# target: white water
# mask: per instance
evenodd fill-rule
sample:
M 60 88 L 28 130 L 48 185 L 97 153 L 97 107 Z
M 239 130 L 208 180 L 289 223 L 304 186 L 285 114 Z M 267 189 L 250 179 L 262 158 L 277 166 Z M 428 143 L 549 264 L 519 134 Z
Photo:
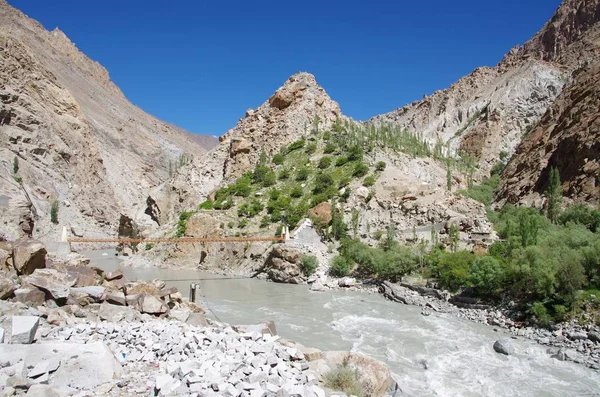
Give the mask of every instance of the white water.
M 450 316 L 434 314 L 428 317 L 422 316 L 419 308 L 407 306 L 385 300 L 381 296 L 340 291 L 312 292 L 305 286 L 285 285 L 246 279 L 230 279 L 214 280 L 215 275 L 189 270 L 141 269 L 124 268 L 126 276 L 132 279 L 147 279 L 158 278 L 167 280 L 214 278 L 200 283 L 205 305 L 222 321 L 233 324 L 247 324 L 272 319 L 283 337 L 324 350 L 351 350 L 364 353 L 387 363 L 406 394 L 417 396 L 600 396 L 600 373 L 576 364 L 552 359 L 545 353 L 546 348 L 526 339 L 513 340 L 517 354 L 508 357 L 495 353 L 492 347 L 494 341 L 509 335 L 494 332 L 491 327 L 477 324 Z M 114 256 L 102 257 L 97 253 L 83 253 L 93 258 L 92 264 L 110 270 L 117 266 Z M 191 281 L 171 282 L 167 284 L 176 285 L 185 296 Z

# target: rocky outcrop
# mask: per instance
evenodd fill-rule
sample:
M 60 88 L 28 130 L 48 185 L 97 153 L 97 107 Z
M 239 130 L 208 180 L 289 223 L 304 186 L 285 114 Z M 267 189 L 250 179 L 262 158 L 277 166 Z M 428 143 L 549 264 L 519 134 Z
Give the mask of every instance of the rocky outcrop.
M 600 175 L 600 121 L 597 110 L 600 106 L 600 63 L 597 62 L 586 66 L 574 73 L 572 79 L 535 128 L 525 137 L 508 165 L 502 174 L 502 181 L 496 198 L 500 202 L 535 204 L 547 188 L 550 169 L 555 166 L 559 171 L 564 194 L 572 199 L 597 203 L 600 198 L 600 191 L 598 187 L 598 179 Z
M 32 274 L 37 269 L 42 269 L 46 267 L 46 256 L 47 252 L 43 244 L 39 241 L 27 239 L 28 240 L 21 240 L 14 245 L 13 252 L 13 263 L 15 269 L 19 275 L 25 275 Z

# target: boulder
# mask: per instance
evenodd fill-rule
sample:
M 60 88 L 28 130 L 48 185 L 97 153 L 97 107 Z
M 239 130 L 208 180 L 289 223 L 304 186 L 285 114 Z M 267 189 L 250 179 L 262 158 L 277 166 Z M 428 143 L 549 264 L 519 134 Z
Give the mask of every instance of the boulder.
M 11 344 L 31 344 L 35 338 L 35 334 L 39 325 L 39 317 L 35 316 L 12 316 Z
M 193 326 L 204 327 L 209 325 L 204 314 L 205 313 L 190 313 L 186 321 L 186 323 Z
M 19 288 L 14 291 L 15 299 L 16 301 L 20 302 L 29 306 L 40 306 L 44 304 L 45 300 L 45 296 L 44 292 L 34 288 Z
M 154 283 L 150 282 L 133 282 L 126 285 L 125 289 L 126 295 L 131 295 L 146 294 L 151 295 L 158 296 L 161 288 L 158 288 Z
M 120 279 L 124 277 L 123 271 L 119 269 L 115 270 L 116 271 L 106 273 L 104 277 L 106 281 L 112 281 L 118 279 Z
M 80 287 L 94 286 L 101 283 L 101 279 L 95 270 L 91 268 L 82 266 L 70 266 L 66 268 L 68 273 L 71 277 L 76 279 L 75 286 Z
M 598 332 L 590 331 L 589 333 L 588 331 L 587 338 L 590 340 L 597 343 L 600 343 L 600 332 Z
M 36 269 L 31 275 L 22 277 L 22 281 L 34 286 L 45 291 L 54 299 L 66 299 L 69 295 L 69 289 L 75 284 L 76 279 L 71 276 L 67 273 L 62 273 L 54 269 Z
M 24 275 L 32 274 L 35 269 L 42 269 L 46 267 L 45 261 L 47 252 L 43 244 L 39 241 L 31 239 L 21 240 L 16 243 L 13 249 L 13 264 L 15 269 L 19 275 Z
M 14 268 L 12 257 L 12 247 L 10 247 L 11 249 L 10 250 L 6 250 L 1 247 L 0 248 L 0 270 L 7 271 L 13 270 Z
M 126 299 L 125 294 L 121 291 L 114 291 L 110 292 L 106 292 L 104 299 L 105 301 L 116 305 L 120 305 L 125 306 L 126 304 Z
M 85 287 L 71 288 L 71 292 L 72 291 L 76 293 L 82 293 L 87 295 L 96 301 L 101 301 L 106 291 L 106 288 L 101 286 L 89 286 Z
M 315 291 L 322 292 L 327 290 L 327 287 L 322 283 L 320 279 L 311 284 L 310 291 Z
M 238 137 L 236 137 L 232 139 L 231 148 L 231 154 L 234 156 L 240 153 L 249 153 L 252 149 L 252 143 L 244 138 Z
M 355 286 L 356 285 L 356 281 L 354 278 L 348 277 L 344 277 L 338 281 L 338 286 L 346 288 Z
M 56 371 L 60 367 L 61 361 L 56 358 L 50 358 L 52 359 L 42 360 L 37 364 L 28 372 L 27 376 L 30 378 L 35 378 L 42 375 L 46 373 L 51 373 Z
M 356 195 L 357 196 L 362 199 L 365 200 L 367 199 L 370 193 L 369 189 L 363 186 L 359 186 L 361 187 L 357 188 L 355 193 Z
M 515 350 L 514 346 L 510 340 L 506 339 L 500 339 L 502 340 L 498 340 L 494 343 L 493 348 L 497 353 L 505 354 L 506 355 L 510 355 L 514 354 Z
M 0 273 L 0 299 L 7 299 L 11 297 L 16 288 L 15 282 L 9 277 L 4 276 Z
M 330 223 L 332 219 L 331 204 L 328 202 L 322 202 L 308 211 L 308 215 L 313 222 L 322 226 L 326 226 Z
M 238 333 L 256 333 L 264 335 L 273 335 L 273 336 L 277 335 L 277 330 L 274 321 L 268 320 L 263 323 L 250 325 L 235 325 L 231 327 Z
M 133 321 L 136 316 L 135 311 L 130 307 L 113 305 L 104 301 L 100 306 L 98 313 L 98 317 L 103 320 L 111 322 L 116 322 L 125 321 L 129 322 Z
M 138 308 L 140 312 L 150 314 L 162 314 L 167 313 L 169 309 L 165 302 L 156 297 L 152 295 L 146 294 L 141 294 L 138 299 Z
M 272 281 L 284 283 L 301 284 L 305 282 L 305 278 L 300 263 L 301 254 L 299 250 L 281 245 L 275 245 L 271 251 L 262 269 Z

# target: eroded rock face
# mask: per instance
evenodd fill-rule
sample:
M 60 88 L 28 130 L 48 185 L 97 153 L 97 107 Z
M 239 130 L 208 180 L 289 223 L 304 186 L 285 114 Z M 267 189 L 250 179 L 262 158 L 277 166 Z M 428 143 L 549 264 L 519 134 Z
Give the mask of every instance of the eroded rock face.
M 308 214 L 313 222 L 322 225 L 327 225 L 332 221 L 331 204 L 328 202 L 324 202 L 319 204 L 313 208 L 309 210 Z
M 74 286 L 76 282 L 76 278 L 71 277 L 68 273 L 62 273 L 54 269 L 36 269 L 30 276 L 24 276 L 21 278 L 24 283 L 31 285 L 43 290 L 55 300 L 66 299 L 69 295 L 70 288 Z
M 600 63 L 596 62 L 586 66 L 574 74 L 573 79 L 567 86 L 536 127 L 526 136 L 508 165 L 502 174 L 502 179 L 497 198 L 501 202 L 532 204 L 547 189 L 550 169 L 554 167 L 558 168 L 565 195 L 577 200 L 597 203 L 600 198 L 600 190 L 598 186 L 598 176 L 600 172 L 600 121 L 596 115 L 600 104 Z
M 25 274 L 25 275 L 33 273 L 35 269 L 43 269 L 46 265 L 46 256 L 47 252 L 43 244 L 36 240 L 24 239 L 26 240 L 21 240 L 14 246 L 13 255 L 13 260 L 15 269 L 19 275 Z

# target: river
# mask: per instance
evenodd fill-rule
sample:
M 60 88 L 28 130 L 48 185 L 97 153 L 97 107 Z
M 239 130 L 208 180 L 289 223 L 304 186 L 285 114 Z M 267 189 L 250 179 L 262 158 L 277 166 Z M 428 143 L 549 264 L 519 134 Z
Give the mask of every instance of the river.
M 420 309 L 388 301 L 376 294 L 340 291 L 312 292 L 305 286 L 277 284 L 251 279 L 236 279 L 220 278 L 209 273 L 189 270 L 121 268 L 129 279 L 163 279 L 186 295 L 192 280 L 200 280 L 203 305 L 208 309 L 208 315 L 226 323 L 237 324 L 250 324 L 270 319 L 274 320 L 280 335 L 308 346 L 326 350 L 350 350 L 363 353 L 387 363 L 405 393 L 411 396 L 600 396 L 600 373 L 576 364 L 552 359 L 546 352 L 546 348 L 526 339 L 513 340 L 517 353 L 508 357 L 494 352 L 492 346 L 495 340 L 510 336 L 502 332 L 495 332 L 491 327 L 474 323 L 448 315 L 435 313 L 428 317 L 420 315 Z M 118 260 L 110 250 L 108 257 L 97 251 L 81 253 L 92 259 L 92 265 L 111 271 L 118 267 Z

